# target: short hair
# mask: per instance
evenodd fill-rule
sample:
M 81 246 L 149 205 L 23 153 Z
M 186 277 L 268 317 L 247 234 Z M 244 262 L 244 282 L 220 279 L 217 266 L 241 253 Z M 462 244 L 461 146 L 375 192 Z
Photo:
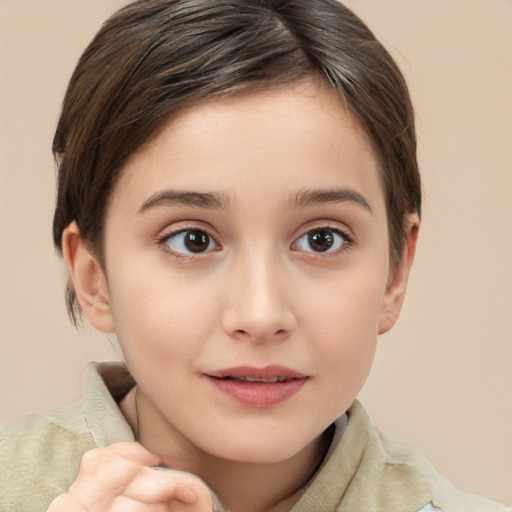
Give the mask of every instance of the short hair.
M 53 237 L 56 248 L 62 253 L 62 233 L 75 220 L 82 237 L 103 265 L 103 240 L 105 215 L 109 197 L 118 176 L 130 157 L 148 141 L 162 122 L 183 109 L 205 101 L 245 92 L 273 88 L 314 77 L 326 80 L 356 116 L 370 139 L 378 157 L 386 201 L 391 267 L 400 263 L 404 241 L 407 236 L 406 213 L 421 212 L 421 185 L 416 155 L 416 140 L 413 110 L 405 80 L 391 56 L 363 22 L 347 7 L 335 0 L 138 0 L 123 8 L 107 20 L 82 55 L 69 82 L 53 143 L 53 150 L 58 170 L 57 198 L 53 224 Z M 69 315 L 75 326 L 82 314 L 72 283 L 68 281 L 66 299 Z

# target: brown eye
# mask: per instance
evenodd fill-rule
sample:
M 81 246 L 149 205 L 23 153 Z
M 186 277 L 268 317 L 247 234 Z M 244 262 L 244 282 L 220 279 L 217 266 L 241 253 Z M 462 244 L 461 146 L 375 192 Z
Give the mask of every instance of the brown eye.
M 172 234 L 166 238 L 165 242 L 173 252 L 181 254 L 195 254 L 207 252 L 217 248 L 217 245 L 210 235 L 202 230 L 191 229 L 182 231 Z
M 340 231 L 334 229 L 320 228 L 308 232 L 301 236 L 295 244 L 296 248 L 302 251 L 322 253 L 335 251 L 343 246 L 349 239 Z
M 196 253 L 205 251 L 208 248 L 210 240 L 209 235 L 204 232 L 200 231 L 190 231 L 185 233 L 184 242 L 185 246 L 192 252 L 196 252 Z
M 318 230 L 320 231 L 315 231 L 308 234 L 308 241 L 309 245 L 314 251 L 319 252 L 324 252 L 330 249 L 334 243 L 334 237 L 332 233 L 328 231 L 324 230 Z

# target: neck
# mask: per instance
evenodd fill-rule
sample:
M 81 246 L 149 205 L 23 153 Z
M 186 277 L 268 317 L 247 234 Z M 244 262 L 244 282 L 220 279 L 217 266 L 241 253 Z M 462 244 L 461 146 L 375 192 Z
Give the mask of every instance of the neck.
M 288 510 L 301 496 L 304 488 L 316 470 L 323 448 L 322 440 L 316 440 L 293 457 L 285 461 L 271 464 L 255 464 L 216 459 L 207 461 L 199 475 L 216 493 L 231 512 L 280 512 Z
M 288 510 L 301 496 L 304 488 L 316 471 L 324 458 L 330 442 L 328 436 L 319 436 L 291 458 L 275 463 L 251 463 L 228 460 L 211 455 L 199 449 L 170 427 L 143 395 L 134 389 L 122 402 L 121 409 L 133 430 L 136 438 L 146 449 L 161 456 L 165 466 L 195 474 L 203 480 L 219 497 L 231 512 L 280 512 Z

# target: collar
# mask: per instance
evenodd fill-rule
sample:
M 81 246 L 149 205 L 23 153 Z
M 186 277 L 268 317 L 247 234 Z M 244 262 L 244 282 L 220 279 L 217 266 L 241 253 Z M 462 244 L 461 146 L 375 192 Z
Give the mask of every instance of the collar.
M 128 393 L 135 383 L 124 362 L 103 362 L 101 363 L 90 363 L 85 370 L 83 389 L 83 401 L 85 418 L 90 432 L 97 447 L 106 447 L 117 442 L 130 442 L 135 440 L 133 433 L 121 412 L 117 403 Z
M 320 468 L 302 495 L 289 512 L 322 512 L 340 510 L 356 510 L 360 512 L 373 512 L 377 510 L 389 510 L 395 512 L 407 512 L 420 509 L 432 501 L 432 487 L 429 478 L 435 473 L 429 463 L 409 446 L 381 432 L 373 426 L 367 414 L 359 402 L 355 401 L 348 411 L 335 422 L 336 430 L 329 450 Z M 88 427 L 97 446 L 105 447 L 117 442 L 134 441 L 134 436 L 117 404 L 136 383 L 123 362 L 107 362 L 103 363 L 92 363 L 87 367 L 84 377 L 84 411 Z

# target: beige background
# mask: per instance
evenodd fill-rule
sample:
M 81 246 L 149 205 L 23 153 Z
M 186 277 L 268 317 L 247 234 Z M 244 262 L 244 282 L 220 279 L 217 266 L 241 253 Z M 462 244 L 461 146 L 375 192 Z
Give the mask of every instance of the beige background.
M 442 472 L 462 488 L 512 504 L 512 68 L 512 0 L 350 0 L 350 5 L 361 15 L 397 58 L 409 81 L 417 110 L 421 163 L 426 193 L 425 210 L 416 265 L 402 318 L 395 330 L 381 339 L 373 372 L 361 397 L 378 426 L 420 446 Z M 79 398 L 82 371 L 87 360 L 117 357 L 107 338 L 89 330 L 77 333 L 68 325 L 63 300 L 63 268 L 54 254 L 50 237 L 55 172 L 49 149 L 65 85 L 79 54 L 104 18 L 124 2 L 120 0 L 0 0 L 0 423 L 21 414 L 62 404 Z

